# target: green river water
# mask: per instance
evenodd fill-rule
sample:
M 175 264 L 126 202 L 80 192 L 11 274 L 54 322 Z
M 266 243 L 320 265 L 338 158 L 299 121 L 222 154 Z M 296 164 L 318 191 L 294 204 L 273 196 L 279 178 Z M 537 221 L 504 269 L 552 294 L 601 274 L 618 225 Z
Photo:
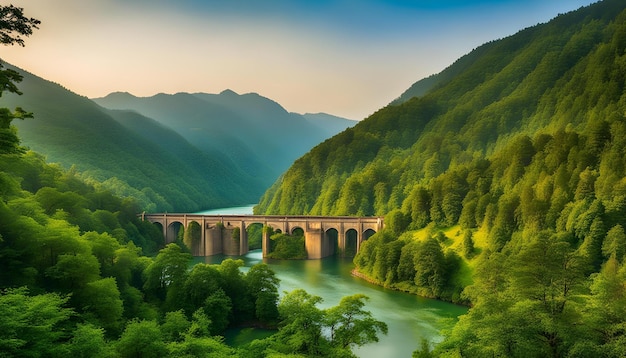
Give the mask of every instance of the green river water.
M 440 331 L 453 325 L 458 316 L 467 312 L 468 308 L 448 303 L 419 297 L 405 293 L 386 289 L 369 283 L 364 280 L 351 275 L 351 271 L 354 267 L 351 258 L 330 257 L 319 260 L 281 260 L 263 259 L 261 250 L 255 250 L 244 256 L 230 257 L 242 259 L 245 264 L 244 271 L 255 264 L 265 262 L 270 266 L 280 280 L 280 293 L 301 288 L 312 294 L 324 298 L 320 308 L 325 308 L 337 305 L 342 297 L 358 293 L 362 293 L 369 297 L 366 306 L 376 319 L 386 322 L 389 330 L 387 335 L 381 335 L 378 343 L 369 344 L 354 350 L 355 354 L 362 358 L 411 357 L 412 352 L 418 348 L 422 339 L 425 338 L 432 342 L 439 342 L 442 338 Z M 269 333 L 250 329 L 228 331 L 226 335 L 226 342 L 234 346 L 255 338 L 259 338 Z M 227 257 L 221 254 L 209 257 L 196 257 L 195 262 L 218 264 Z M 205 214 L 250 214 L 239 207 L 237 211 L 203 212 Z

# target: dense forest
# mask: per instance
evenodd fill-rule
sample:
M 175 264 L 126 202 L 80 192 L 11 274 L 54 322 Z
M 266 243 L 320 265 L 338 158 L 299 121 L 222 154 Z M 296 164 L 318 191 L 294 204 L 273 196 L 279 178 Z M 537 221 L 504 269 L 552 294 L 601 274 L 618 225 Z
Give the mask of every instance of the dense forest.
M 350 348 L 378 340 L 378 335 L 387 333 L 386 323 L 376 320 L 364 308 L 367 297 L 358 294 L 344 297 L 337 306 L 319 309 L 320 298 L 298 289 L 278 296 L 278 280 L 266 264 L 256 264 L 244 274 L 240 268 L 244 261 L 228 259 L 218 265 L 192 264 L 192 256 L 182 242 L 164 245 L 162 232 L 150 223 L 139 220 L 140 205 L 135 199 L 117 197 L 100 186 L 85 182 L 75 170 L 65 170 L 58 165 L 47 164 L 43 156 L 22 147 L 14 120 L 33 120 L 34 114 L 18 108 L 0 108 L 0 318 L 0 357 L 214 357 L 319 356 L 354 357 Z M 41 22 L 23 15 L 23 9 L 11 6 L 0 6 L 0 39 L 3 44 L 24 44 L 22 36 L 29 36 Z M 226 345 L 222 336 L 226 328 L 240 325 L 264 326 L 275 330 L 272 335 L 237 348 Z M 0 64 L 0 95 L 8 93 L 21 94 L 18 84 L 23 78 L 19 72 Z
M 345 296 L 338 305 L 327 309 L 317 307 L 322 299 L 300 290 L 287 293 L 279 300 L 278 280 L 266 264 L 256 264 L 244 274 L 240 269 L 244 261 L 228 259 L 218 265 L 192 264 L 192 256 L 182 241 L 164 246 L 163 235 L 155 225 L 138 220 L 139 204 L 131 199 L 122 199 L 82 181 L 75 173 L 47 163 L 42 156 L 20 146 L 16 128 L 10 124 L 13 119 L 31 116 L 28 112 L 3 109 L 1 119 L 0 174 L 0 351 L 2 356 L 22 357 L 59 357 L 68 355 L 82 357 L 144 357 L 183 356 L 206 357 L 264 357 L 271 355 L 353 357 L 350 348 L 378 340 L 378 334 L 388 331 L 385 323 L 375 320 L 364 308 L 367 297 L 361 295 Z M 275 334 L 239 348 L 228 347 L 221 336 L 227 328 L 244 324 L 274 328 Z M 19 73 L 1 68 L 0 77 L 19 81 Z
M 621 0 L 605 0 L 477 48 L 440 73 L 419 82 L 391 104 L 302 156 L 268 191 L 254 211 L 273 214 L 384 215 L 386 228 L 364 242 L 354 261 L 358 273 L 383 286 L 469 305 L 470 309 L 436 347 L 425 342 L 414 357 L 625 357 L 626 351 L 626 4 Z M 136 201 L 117 197 L 96 181 L 85 183 L 80 172 L 45 163 L 44 157 L 21 146 L 13 120 L 36 123 L 28 109 L 1 109 L 0 116 L 0 353 L 11 356 L 136 356 L 139 352 L 146 356 L 351 356 L 350 347 L 374 341 L 387 327 L 363 310 L 365 296 L 348 296 L 332 309 L 318 309 L 320 298 L 299 290 L 278 297 L 276 276 L 262 263 L 243 274 L 238 260 L 227 260 L 219 265 L 192 264 L 183 242 L 164 245 L 160 231 L 136 218 L 141 206 Z M 277 328 L 275 335 L 239 348 L 227 347 L 220 335 L 226 327 L 244 324 Z M 1 95 L 19 94 L 20 73 L 3 66 Z M 30 26 L 17 28 L 26 36 L 39 21 L 23 17 L 20 8 L 4 7 Z M 0 28 L 2 43 L 23 45 L 23 40 Z M 287 255 L 295 254 L 275 236 L 277 252 Z
M 299 159 L 266 193 L 254 212 L 270 214 L 359 215 L 385 215 L 386 229 L 367 240 L 354 260 L 358 271 L 381 285 L 472 306 L 438 347 L 423 346 L 416 356 L 519 357 L 626 357 L 626 138 L 626 3 L 620 0 L 605 0 L 555 18 L 550 22 L 527 28 L 512 36 L 482 45 L 439 74 L 417 83 L 400 98 L 357 125 L 324 142 Z

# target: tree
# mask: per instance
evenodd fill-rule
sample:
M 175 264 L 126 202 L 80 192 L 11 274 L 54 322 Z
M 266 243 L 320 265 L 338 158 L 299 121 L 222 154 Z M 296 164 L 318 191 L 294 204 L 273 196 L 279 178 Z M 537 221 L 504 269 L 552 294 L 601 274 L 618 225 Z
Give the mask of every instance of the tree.
M 274 272 L 270 269 L 268 265 L 264 263 L 260 263 L 251 267 L 245 277 L 251 294 L 255 303 L 256 313 L 256 317 L 263 322 L 272 322 L 278 318 L 277 304 L 279 297 L 278 293 L 279 281 Z
M 431 200 L 430 194 L 427 189 L 421 186 L 415 186 L 412 190 L 408 197 L 403 204 L 403 210 L 409 212 L 411 217 L 413 227 L 418 229 L 426 226 L 430 220 Z
M 24 39 L 20 36 L 29 36 L 33 33 L 33 29 L 38 29 L 38 25 L 41 23 L 38 19 L 24 17 L 23 8 L 13 6 L 13 5 L 0 7 L 0 43 L 7 45 L 13 45 L 17 44 L 23 47 L 24 45 Z
M 626 266 L 620 265 L 615 256 L 611 256 L 603 266 L 599 273 L 594 274 L 591 281 L 591 295 L 589 299 L 585 314 L 588 323 L 592 328 L 591 332 L 599 335 L 596 337 L 596 345 L 601 344 L 603 351 L 601 355 L 612 357 L 624 356 L 626 353 L 626 334 L 624 330 L 626 326 L 626 276 Z M 591 336 L 589 338 L 595 338 Z
M 177 311 L 167 312 L 163 323 L 160 328 L 164 338 L 165 342 L 176 342 L 180 341 L 184 339 L 184 333 L 190 328 L 191 324 L 187 318 L 183 310 L 179 310 Z
M 24 47 L 24 39 L 20 36 L 30 36 L 33 30 L 38 28 L 40 21 L 33 18 L 28 18 L 24 16 L 22 8 L 11 6 L 0 6 L 0 43 L 7 45 L 12 45 L 17 44 Z M 19 107 L 12 111 L 6 108 L 0 108 L 0 155 L 5 154 L 21 154 L 24 150 L 19 145 L 19 140 L 15 127 L 10 124 L 13 119 L 19 119 L 32 118 L 32 114 L 25 111 Z M 16 85 L 23 77 L 16 71 L 9 69 L 5 69 L 1 62 L 0 65 L 0 98 L 5 90 L 10 93 L 21 94 Z
M 93 320 L 93 323 L 103 327 L 110 333 L 119 334 L 122 322 L 123 306 L 119 291 L 114 278 L 110 277 L 87 283 L 84 289 L 77 293 L 77 296 L 85 313 L 84 316 L 87 320 Z
M 183 241 L 187 248 L 192 252 L 197 252 L 196 248 L 201 239 L 202 233 L 202 226 L 198 223 L 192 220 L 184 232 L 183 237 Z
M 362 294 L 356 294 L 351 296 L 343 297 L 338 305 L 325 311 L 326 319 L 326 323 L 330 328 L 330 338 L 331 344 L 344 348 L 351 348 L 354 346 L 361 346 L 368 343 L 374 342 L 378 342 L 378 333 L 387 334 L 388 328 L 385 323 L 374 319 L 369 311 L 365 311 L 363 308 L 368 297 Z
M 269 258 L 284 259 L 305 259 L 307 256 L 304 237 L 300 235 L 292 235 L 281 233 L 277 233 L 270 236 L 271 242 L 272 250 L 268 255 Z
M 90 358 L 94 357 L 101 358 L 111 358 L 115 357 L 114 350 L 105 340 L 103 328 L 99 328 L 91 324 L 78 324 L 76 329 L 74 331 L 73 336 L 67 345 L 67 349 L 70 356 L 81 358 Z
M 385 218 L 385 226 L 393 235 L 398 236 L 406 230 L 411 221 L 411 217 L 405 214 L 399 209 L 395 209 L 388 213 Z
M 236 356 L 234 349 L 224 344 L 222 337 L 211 337 L 208 328 L 211 323 L 209 318 L 200 310 L 194 312 L 192 321 L 187 329 L 181 332 L 183 339 L 171 342 L 166 346 L 169 352 L 169 356 L 174 357 L 189 357 L 226 358 Z
M 112 268 L 115 263 L 115 252 L 121 247 L 117 240 L 107 233 L 87 232 L 83 236 L 91 245 L 92 254 L 98 259 L 103 276 L 107 276 L 112 272 Z
M 325 341 L 322 336 L 322 328 L 324 321 L 324 313 L 316 306 L 322 301 L 321 297 L 311 295 L 301 289 L 297 289 L 288 293 L 282 298 L 278 308 L 282 320 L 280 331 L 276 334 L 278 341 L 284 342 L 289 348 L 291 352 L 296 353 L 315 355 L 319 355 L 323 353 L 325 348 L 324 345 Z
M 415 284 L 419 287 L 425 289 L 426 295 L 439 298 L 446 283 L 447 273 L 446 260 L 440 245 L 438 241 L 434 238 L 429 238 L 421 245 L 415 254 L 414 259 L 415 270 L 416 272 L 414 279 Z
M 278 307 L 282 321 L 278 332 L 270 338 L 271 349 L 286 354 L 295 354 L 311 356 L 354 357 L 349 348 L 373 342 L 377 342 L 379 333 L 387 334 L 387 325 L 383 322 L 374 319 L 369 311 L 364 310 L 365 302 L 368 298 L 364 295 L 360 294 L 344 297 L 337 306 L 322 311 L 316 306 L 322 302 L 322 297 L 311 295 L 300 288 L 290 292 L 286 292 Z
M 422 339 L 420 345 L 420 349 L 417 350 L 412 353 L 412 358 L 433 358 L 435 357 L 431 350 L 430 344 L 428 340 L 426 339 Z
M 55 356 L 61 354 L 61 340 L 66 339 L 63 327 L 68 321 L 73 312 L 66 307 L 68 299 L 54 293 L 31 296 L 26 288 L 0 290 L 0 341 L 0 352 L 5 356 Z
M 163 340 L 163 336 L 158 325 L 155 321 L 139 320 L 133 320 L 128 323 L 116 345 L 117 351 L 120 357 L 132 357 L 157 358 L 165 356 L 167 352 L 166 346 Z
M 131 285 L 141 289 L 143 282 L 141 276 L 143 272 L 142 262 L 151 261 L 150 259 L 143 257 L 143 260 L 140 259 L 141 248 L 136 247 L 131 240 L 129 243 L 115 251 L 114 264 L 111 270 L 111 274 L 116 278 L 117 284 L 121 287 Z M 137 281 L 132 279 L 138 277 Z
M 192 268 L 185 281 L 183 289 L 184 293 L 185 307 L 184 307 L 189 315 L 200 307 L 202 307 L 206 299 L 220 288 L 223 280 L 219 271 L 215 266 L 204 264 L 196 264 Z
M 248 320 L 254 317 L 254 305 L 245 279 L 243 274 L 239 268 L 243 266 L 244 262 L 241 260 L 225 259 L 219 266 L 219 270 L 222 275 L 224 282 L 222 289 L 232 302 L 232 314 L 231 319 L 240 322 Z
M 464 255 L 466 259 L 470 259 L 473 257 L 474 253 L 474 242 L 472 237 L 473 235 L 471 230 L 467 230 L 464 232 L 463 243 L 463 255 Z
M 63 254 L 58 256 L 58 260 L 56 264 L 46 270 L 46 276 L 55 279 L 56 289 L 63 289 L 71 291 L 77 289 L 83 289 L 89 282 L 97 280 L 100 276 L 99 264 L 95 256 L 88 254 L 79 254 Z
M 209 333 L 217 335 L 223 333 L 230 323 L 230 319 L 233 314 L 233 300 L 220 288 L 219 288 L 208 296 L 205 300 L 203 304 L 204 313 L 208 320 L 210 320 L 210 325 L 206 328 L 211 332 Z
M 610 257 L 611 255 L 615 255 L 616 259 L 621 262 L 624 262 L 624 258 L 626 254 L 626 234 L 622 226 L 618 224 L 609 230 L 602 244 L 602 252 L 605 257 Z
M 164 248 L 159 253 L 152 263 L 146 269 L 144 273 L 146 278 L 144 288 L 163 301 L 167 298 L 168 303 L 176 306 L 178 296 L 186 279 L 189 262 L 192 258 L 190 254 L 182 252 L 181 247 L 174 243 L 170 243 Z

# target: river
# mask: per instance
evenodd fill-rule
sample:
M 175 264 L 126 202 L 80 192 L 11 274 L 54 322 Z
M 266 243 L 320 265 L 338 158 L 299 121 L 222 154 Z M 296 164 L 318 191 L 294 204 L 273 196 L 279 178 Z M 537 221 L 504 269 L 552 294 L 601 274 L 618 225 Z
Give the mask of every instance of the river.
M 299 288 L 305 289 L 308 293 L 324 298 L 319 308 L 325 308 L 337 305 L 342 297 L 358 293 L 362 293 L 369 297 L 365 307 L 373 314 L 374 318 L 386 322 L 389 329 L 388 334 L 379 336 L 381 341 L 354 349 L 355 354 L 363 358 L 398 357 L 411 357 L 412 352 L 418 348 L 422 339 L 427 339 L 434 343 L 442 340 L 441 330 L 452 326 L 458 316 L 467 312 L 467 308 L 436 300 L 423 298 L 401 292 L 389 290 L 369 283 L 362 279 L 352 276 L 350 272 L 354 267 L 352 260 L 335 257 L 330 257 L 319 260 L 279 260 L 263 259 L 261 250 L 255 250 L 242 257 L 232 257 L 241 259 L 245 262 L 244 270 L 260 262 L 265 262 L 270 266 L 280 280 L 279 292 L 290 291 Z M 234 208 L 213 210 L 202 214 L 251 214 L 251 205 L 234 210 Z M 227 256 L 216 255 L 209 257 L 197 257 L 194 262 L 219 263 Z M 227 343 L 246 339 L 236 336 L 250 334 L 249 330 L 241 332 L 227 334 Z

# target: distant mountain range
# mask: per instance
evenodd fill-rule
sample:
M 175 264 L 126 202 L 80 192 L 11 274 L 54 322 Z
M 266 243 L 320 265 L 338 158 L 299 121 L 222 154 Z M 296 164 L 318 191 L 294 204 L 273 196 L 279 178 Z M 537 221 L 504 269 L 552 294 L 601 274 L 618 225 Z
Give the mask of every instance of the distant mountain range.
M 83 178 L 92 178 L 117 194 L 136 197 L 147 211 L 191 211 L 257 202 L 264 190 L 297 158 L 319 143 L 357 122 L 324 114 L 311 114 L 301 115 L 288 112 L 275 102 L 256 94 L 239 95 L 228 90 L 218 94 L 195 93 L 161 94 L 146 98 L 139 98 L 127 93 L 113 93 L 103 98 L 91 100 L 13 66 L 7 65 L 23 74 L 25 79 L 18 84 L 23 96 L 9 95 L 2 98 L 2 105 L 8 107 L 20 106 L 34 113 L 35 119 L 15 122 L 24 145 L 46 156 L 50 162 L 56 162 L 67 168 L 74 166 Z
M 222 152 L 224 156 L 231 159 L 235 165 L 256 178 L 261 186 L 268 187 L 292 162 L 325 139 L 353 125 L 357 122 L 327 115 L 302 115 L 288 112 L 277 103 L 254 93 L 239 95 L 229 89 L 219 94 L 193 93 L 179 93 L 172 95 L 160 94 L 150 97 L 139 98 L 127 93 L 113 93 L 103 98 L 92 99 L 105 108 L 120 110 L 130 110 L 153 119 L 177 132 L 196 147 L 207 153 Z

